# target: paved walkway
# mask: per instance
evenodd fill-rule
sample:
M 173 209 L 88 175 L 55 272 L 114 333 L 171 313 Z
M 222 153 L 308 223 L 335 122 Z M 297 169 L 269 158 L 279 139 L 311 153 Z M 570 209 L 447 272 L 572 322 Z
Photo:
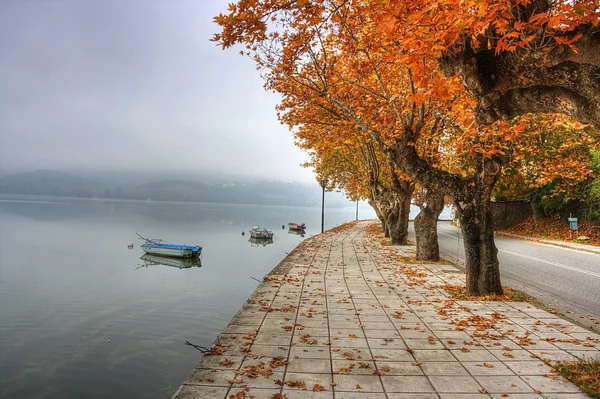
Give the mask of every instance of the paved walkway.
M 442 264 L 414 265 L 404 263 L 415 252 L 412 247 L 383 246 L 368 233 L 374 222 L 360 222 L 345 228 L 331 230 L 303 242 L 261 284 L 219 337 L 210 355 L 204 356 L 173 398 L 306 398 L 383 399 L 542 398 L 569 399 L 588 398 L 573 385 L 552 374 L 550 367 L 540 360 L 573 360 L 586 357 L 600 358 L 599 336 L 527 303 L 502 302 L 454 301 L 443 289 L 444 284 L 464 284 L 463 277 L 454 267 Z

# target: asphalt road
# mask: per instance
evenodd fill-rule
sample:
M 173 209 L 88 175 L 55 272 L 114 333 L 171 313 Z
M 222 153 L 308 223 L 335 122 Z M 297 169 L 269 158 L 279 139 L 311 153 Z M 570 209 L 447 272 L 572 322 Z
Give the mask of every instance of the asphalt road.
M 548 307 L 555 309 L 577 323 L 600 331 L 600 255 L 534 242 L 496 236 L 495 240 L 498 251 L 503 286 L 516 288 L 535 298 Z M 464 266 L 464 248 L 461 230 L 449 224 L 450 222 L 443 221 L 438 223 L 438 239 L 442 256 L 456 263 L 460 266 Z M 413 234 L 411 222 L 411 234 Z

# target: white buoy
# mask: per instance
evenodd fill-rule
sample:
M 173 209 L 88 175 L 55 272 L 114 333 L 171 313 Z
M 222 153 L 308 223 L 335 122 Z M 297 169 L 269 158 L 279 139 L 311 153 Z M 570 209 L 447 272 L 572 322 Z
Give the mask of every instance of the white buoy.
M 134 245 L 133 243 L 129 242 L 127 245 L 128 249 L 133 249 Z

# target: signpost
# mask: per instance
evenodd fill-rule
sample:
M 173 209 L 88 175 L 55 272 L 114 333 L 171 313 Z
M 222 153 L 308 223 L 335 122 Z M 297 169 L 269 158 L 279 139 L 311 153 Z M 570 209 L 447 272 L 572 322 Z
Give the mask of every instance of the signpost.
M 568 221 L 570 224 L 570 239 L 572 239 L 572 232 L 578 230 L 578 219 L 576 218 L 570 217 L 569 216 Z

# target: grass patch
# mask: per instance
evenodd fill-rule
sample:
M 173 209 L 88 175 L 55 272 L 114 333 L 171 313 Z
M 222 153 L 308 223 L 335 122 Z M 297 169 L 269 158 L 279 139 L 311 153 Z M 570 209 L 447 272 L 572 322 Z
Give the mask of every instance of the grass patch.
M 522 292 L 508 287 L 504 288 L 504 295 L 495 295 L 477 296 L 469 295 L 465 293 L 466 288 L 462 286 L 458 286 L 449 284 L 445 284 L 443 288 L 452 298 L 460 300 L 479 301 L 495 301 L 518 302 L 531 302 L 533 298 Z
M 558 362 L 552 365 L 553 369 L 567 379 L 576 385 L 590 397 L 596 399 L 600 399 L 600 360 L 582 360 L 578 362 Z

